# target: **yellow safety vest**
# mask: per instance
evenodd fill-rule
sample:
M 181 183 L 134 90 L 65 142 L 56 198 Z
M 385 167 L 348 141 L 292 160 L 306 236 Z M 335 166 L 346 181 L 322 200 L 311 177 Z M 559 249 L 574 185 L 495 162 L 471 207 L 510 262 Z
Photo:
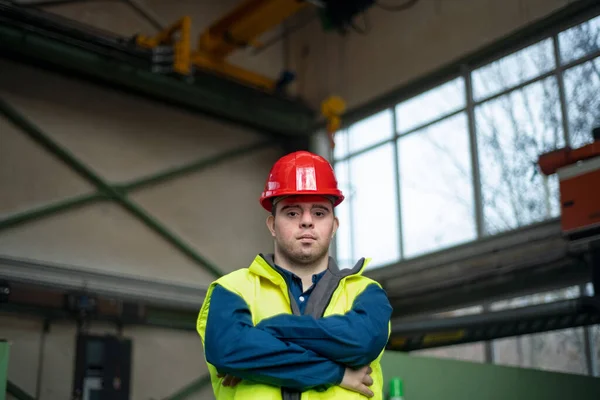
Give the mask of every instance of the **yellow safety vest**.
M 204 346 L 206 326 L 212 291 L 215 285 L 219 285 L 243 298 L 248 306 L 255 326 L 262 320 L 280 314 L 300 314 L 295 301 L 290 301 L 289 291 L 285 280 L 282 275 L 273 268 L 265 258 L 272 260 L 272 255 L 266 256 L 258 255 L 249 267 L 235 271 L 218 279 L 210 285 L 197 319 L 197 330 Z M 371 259 L 361 259 L 352 270 L 341 270 L 331 267 L 332 263 L 311 294 L 306 311 L 316 317 L 344 314 L 351 310 L 354 300 L 370 284 L 379 284 L 361 274 Z M 327 399 L 368 399 L 364 395 L 334 385 L 322 393 L 311 389 L 301 394 L 288 392 L 282 388 L 242 380 L 236 387 L 224 387 L 221 383 L 224 378 L 219 378 L 215 367 L 207 362 L 214 393 L 217 400 L 232 399 L 290 400 Z M 375 394 L 372 400 L 383 400 L 383 376 L 380 363 L 384 350 L 371 364 L 373 384 L 370 388 Z

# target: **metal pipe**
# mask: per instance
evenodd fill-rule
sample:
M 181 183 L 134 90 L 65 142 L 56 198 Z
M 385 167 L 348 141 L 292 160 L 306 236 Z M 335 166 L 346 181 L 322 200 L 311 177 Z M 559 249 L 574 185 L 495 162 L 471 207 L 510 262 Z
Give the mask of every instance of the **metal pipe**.
M 43 30 L 31 32 L 26 29 L 5 24 L 0 24 L 0 51 L 5 52 L 7 56 L 25 57 L 36 62 L 42 62 L 45 67 L 60 70 L 102 83 L 107 83 L 114 87 L 180 107 L 233 123 L 255 131 L 267 138 L 280 139 L 308 135 L 314 123 L 314 110 L 303 103 L 286 97 L 268 95 L 249 87 L 216 77 L 212 74 L 196 71 L 192 83 L 151 72 L 146 65 L 140 67 L 132 66 L 131 62 L 118 62 L 115 56 L 108 54 L 102 55 L 93 50 L 82 48 L 75 43 L 65 43 L 65 38 L 48 37 L 50 32 Z
M 219 268 L 198 253 L 182 240 L 169 230 L 142 208 L 134 202 L 129 199 L 117 189 L 108 184 L 93 171 L 65 149 L 56 143 L 48 136 L 42 132 L 39 128 L 29 121 L 16 110 L 7 103 L 4 99 L 0 98 L 0 113 L 6 116 L 14 125 L 18 127 L 32 139 L 44 148 L 57 157 L 81 176 L 94 185 L 104 194 L 108 196 L 117 202 L 124 208 L 160 235 L 170 243 L 177 249 L 215 276 L 218 277 L 223 275 Z
M 104 271 L 86 269 L 78 265 L 68 265 L 51 263 L 34 260 L 12 258 L 0 255 L 0 276 L 8 277 L 10 281 L 43 287 L 50 287 L 55 290 L 92 292 L 96 295 L 136 303 L 154 304 L 176 309 L 197 311 L 198 307 L 202 302 L 209 284 L 186 283 L 176 283 L 163 280 L 143 278 L 137 275 L 121 273 L 117 274 Z

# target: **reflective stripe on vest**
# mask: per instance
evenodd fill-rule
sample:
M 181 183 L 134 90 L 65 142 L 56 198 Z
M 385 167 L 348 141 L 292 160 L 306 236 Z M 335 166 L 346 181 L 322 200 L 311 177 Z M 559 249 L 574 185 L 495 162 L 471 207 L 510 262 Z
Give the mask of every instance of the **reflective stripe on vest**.
M 241 269 L 220 278 L 211 284 L 208 290 L 197 320 L 197 330 L 204 346 L 206 325 L 212 290 L 218 284 L 243 298 L 249 307 L 254 325 L 258 324 L 261 320 L 283 313 L 301 315 L 295 299 L 291 294 L 284 278 L 273 266 L 273 255 L 258 255 L 249 268 Z M 305 314 L 318 318 L 335 314 L 344 314 L 351 310 L 354 300 L 369 285 L 378 283 L 362 275 L 364 269 L 370 260 L 361 259 L 352 269 L 340 270 L 331 258 L 329 267 L 314 289 L 309 298 Z M 216 369 L 211 364 L 207 363 L 215 396 L 217 400 L 230 399 L 300 400 L 311 399 L 366 399 L 364 395 L 344 389 L 336 385 L 323 392 L 311 390 L 302 393 L 262 384 L 242 381 L 235 387 L 224 387 L 221 383 L 224 378 L 218 378 Z M 373 384 L 370 388 L 376 395 L 370 399 L 383 400 L 383 376 L 380 363 L 383 352 L 371 363 Z M 265 278 L 272 284 L 265 284 Z

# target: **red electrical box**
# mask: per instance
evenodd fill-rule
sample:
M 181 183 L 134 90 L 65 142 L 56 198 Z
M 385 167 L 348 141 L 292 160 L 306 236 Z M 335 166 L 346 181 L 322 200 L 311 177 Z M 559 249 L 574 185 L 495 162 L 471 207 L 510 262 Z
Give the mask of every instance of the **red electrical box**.
M 574 164 L 560 168 L 557 172 L 559 178 L 560 190 L 561 212 L 561 223 L 563 232 L 567 234 L 575 234 L 584 231 L 600 229 L 600 156 L 582 161 L 580 161 Z
M 592 131 L 593 142 L 589 144 L 574 149 L 569 146 L 540 155 L 538 162 L 541 172 L 546 175 L 557 174 L 559 178 L 561 209 L 561 224 L 563 233 L 572 237 L 581 237 L 600 233 L 600 126 Z

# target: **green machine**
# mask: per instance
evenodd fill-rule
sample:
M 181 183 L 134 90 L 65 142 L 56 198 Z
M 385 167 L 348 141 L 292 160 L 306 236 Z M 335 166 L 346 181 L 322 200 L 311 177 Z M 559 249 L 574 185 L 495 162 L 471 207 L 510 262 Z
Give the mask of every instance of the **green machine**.
M 571 374 L 523 368 L 411 355 L 399 352 L 387 351 L 382 359 L 385 382 L 385 399 L 420 400 L 549 400 L 600 400 L 600 378 Z
M 9 361 L 10 346 L 8 342 L 4 339 L 0 339 L 0 400 L 4 400 L 6 396 L 7 386 L 8 361 Z

